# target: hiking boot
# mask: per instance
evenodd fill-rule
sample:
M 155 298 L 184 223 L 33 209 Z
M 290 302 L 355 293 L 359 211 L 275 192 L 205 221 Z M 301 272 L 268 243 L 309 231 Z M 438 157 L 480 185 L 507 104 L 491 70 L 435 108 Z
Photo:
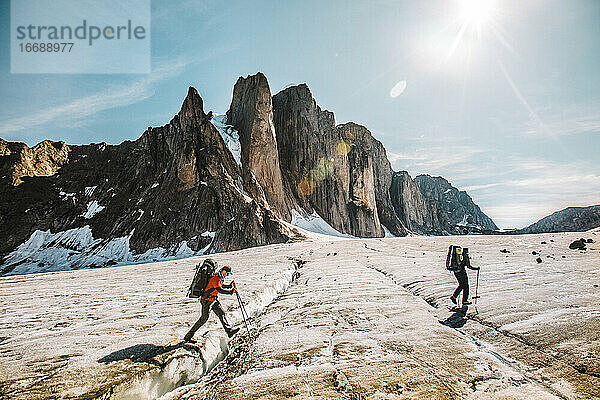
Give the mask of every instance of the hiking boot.
M 450 299 L 453 304 L 457 304 L 457 298 L 452 295 L 451 297 L 450 295 Z
M 241 328 L 234 328 L 227 331 L 227 334 L 229 338 L 230 338 L 236 334 L 240 329 Z

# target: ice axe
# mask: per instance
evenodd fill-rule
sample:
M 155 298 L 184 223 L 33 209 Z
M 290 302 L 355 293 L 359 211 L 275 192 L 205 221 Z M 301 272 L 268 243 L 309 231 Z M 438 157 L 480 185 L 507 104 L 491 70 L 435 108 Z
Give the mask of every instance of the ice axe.
M 247 321 L 247 314 L 242 300 L 236 288 L 235 293 L 240 306 L 241 313 L 246 327 L 248 334 L 250 337 L 250 333 Z

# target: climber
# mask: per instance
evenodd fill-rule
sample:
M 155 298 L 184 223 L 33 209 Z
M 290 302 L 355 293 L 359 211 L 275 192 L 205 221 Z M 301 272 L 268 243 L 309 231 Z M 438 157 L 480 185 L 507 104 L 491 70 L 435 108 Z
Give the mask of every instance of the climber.
M 211 308 L 220 320 L 227 335 L 231 337 L 240 330 L 237 328 L 231 328 L 227 320 L 224 312 L 218 298 L 218 293 L 231 295 L 237 292 L 235 282 L 225 285 L 224 280 L 231 272 L 231 268 L 225 264 L 216 274 L 211 276 L 206 287 L 201 296 L 200 303 L 202 308 L 202 312 L 201 316 L 192 327 L 188 333 L 184 337 L 184 342 L 191 342 L 195 333 L 208 319 Z
M 459 246 L 450 245 L 446 262 L 446 269 L 453 271 L 459 285 L 449 299 L 453 302 L 452 303 L 457 304 L 457 299 L 462 290 L 462 306 L 464 307 L 471 304 L 469 300 L 469 284 L 466 269 L 467 268 L 474 270 L 479 270 L 479 267 L 471 266 L 469 255 L 468 248 L 462 248 Z

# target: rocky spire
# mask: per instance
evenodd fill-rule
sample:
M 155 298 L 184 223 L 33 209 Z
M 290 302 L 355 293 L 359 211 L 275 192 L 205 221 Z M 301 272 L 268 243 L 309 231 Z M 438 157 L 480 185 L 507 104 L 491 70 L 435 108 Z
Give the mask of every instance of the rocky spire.
M 241 157 L 242 169 L 246 190 L 257 198 L 264 195 L 266 201 L 275 213 L 289 221 L 291 217 L 290 208 L 290 199 L 285 193 L 281 174 L 273 115 L 272 98 L 268 82 L 265 76 L 260 72 L 255 75 L 239 78 L 234 87 L 231 105 L 227 114 L 227 123 L 232 126 L 238 131 L 241 145 Z M 260 191 L 256 188 L 253 181 L 260 186 Z

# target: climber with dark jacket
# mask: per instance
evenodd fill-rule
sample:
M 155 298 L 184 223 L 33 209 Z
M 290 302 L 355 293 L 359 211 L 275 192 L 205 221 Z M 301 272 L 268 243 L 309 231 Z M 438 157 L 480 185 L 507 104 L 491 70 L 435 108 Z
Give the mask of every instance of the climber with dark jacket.
M 229 324 L 218 298 L 218 293 L 231 295 L 237 292 L 235 282 L 228 284 L 224 284 L 224 280 L 231 272 L 231 268 L 226 265 L 220 269 L 218 273 L 211 277 L 200 299 L 202 310 L 201 316 L 192 327 L 188 333 L 184 337 L 184 342 L 190 342 L 198 329 L 208 320 L 211 308 L 220 320 L 227 335 L 231 337 L 240 330 L 237 328 L 232 328 Z
M 467 248 L 462 249 L 457 246 L 450 246 L 447 261 L 447 265 L 453 272 L 459 284 L 449 299 L 456 305 L 458 297 L 462 290 L 462 307 L 472 304 L 468 299 L 469 297 L 469 284 L 466 269 L 467 268 L 474 270 L 479 270 L 479 267 L 471 266 L 469 254 Z

